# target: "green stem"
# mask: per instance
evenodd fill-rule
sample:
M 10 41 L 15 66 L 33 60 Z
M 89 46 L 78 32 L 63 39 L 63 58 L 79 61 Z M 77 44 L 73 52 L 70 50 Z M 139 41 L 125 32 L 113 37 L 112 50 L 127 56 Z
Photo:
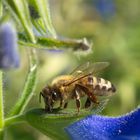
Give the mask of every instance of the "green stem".
M 4 121 L 4 116 L 3 103 L 3 89 L 2 91 L 3 86 L 2 83 L 3 85 L 2 80 L 2 71 L 0 71 L 0 129 L 2 130 L 4 126 L 4 122 L 3 119 Z
M 2 77 L 3 79 L 2 75 L 2 71 L 0 71 L 0 140 L 4 139 L 4 134 L 3 130 L 4 124 L 4 110 L 3 107 L 4 109 L 3 104 L 3 86 Z
M 5 1 L 7 6 L 8 4 L 9 6 L 11 10 L 11 11 L 15 13 L 14 15 L 16 15 L 20 21 L 24 29 L 27 34 L 27 35 L 31 42 L 32 41 L 34 44 L 36 41 L 33 31 L 32 26 L 32 25 L 29 12 L 28 5 L 26 0 L 7 0 Z
M 27 39 L 23 38 L 23 36 L 19 36 L 20 39 L 22 39 L 18 41 L 19 45 L 31 47 L 37 48 L 52 49 L 62 49 L 60 50 L 65 49 L 80 50 L 84 51 L 89 50 L 91 48 L 91 44 L 84 38 L 80 40 L 69 39 L 63 40 L 52 38 L 40 37 L 36 37 L 37 39 L 37 43 L 35 44 L 32 43 L 25 40 Z
M 4 131 L 2 130 L 0 130 L 0 140 L 4 140 Z
M 28 0 L 29 7 L 32 20 L 32 22 L 36 28 L 40 30 L 40 29 L 44 32 L 45 30 L 45 34 L 49 34 L 48 33 L 54 38 L 56 38 L 56 33 L 54 28 L 52 24 L 50 13 L 49 2 L 49 0 Z M 41 26 L 40 24 L 41 22 Z
M 2 17 L 3 13 L 3 9 L 2 0 L 0 0 L 0 17 Z
M 23 90 L 22 95 L 17 102 L 10 112 L 9 115 L 10 116 L 18 115 L 23 113 L 24 110 L 31 98 L 33 96 L 36 83 L 37 67 L 36 53 L 34 49 L 33 51 L 32 49 L 31 54 L 29 54 L 30 62 L 30 67 L 26 82 L 25 83 L 24 89 Z
M 13 124 L 19 123 L 23 123 L 24 121 L 24 116 L 22 115 L 15 115 L 17 116 L 10 117 L 5 119 L 5 127 L 7 127 Z

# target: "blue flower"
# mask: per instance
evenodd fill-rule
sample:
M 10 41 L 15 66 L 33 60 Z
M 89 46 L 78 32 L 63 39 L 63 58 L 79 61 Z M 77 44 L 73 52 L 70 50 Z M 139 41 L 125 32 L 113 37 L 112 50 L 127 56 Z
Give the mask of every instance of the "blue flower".
M 115 1 L 113 0 L 95 0 L 94 3 L 95 1 L 95 6 L 97 10 L 102 17 L 102 18 L 106 19 L 111 17 L 114 16 L 116 10 L 114 9 L 116 9 L 115 6 Z
M 5 23 L 1 25 L 0 26 L 0 68 L 3 69 L 7 69 L 17 67 L 19 66 L 19 56 L 17 46 L 17 39 L 16 32 L 13 26 L 11 26 L 13 25 L 9 23 Z
M 66 130 L 71 138 L 71 139 L 76 140 L 140 140 L 140 107 L 132 112 L 123 116 L 115 117 L 110 117 L 95 115 L 91 115 L 82 120 L 79 121 L 67 127 Z

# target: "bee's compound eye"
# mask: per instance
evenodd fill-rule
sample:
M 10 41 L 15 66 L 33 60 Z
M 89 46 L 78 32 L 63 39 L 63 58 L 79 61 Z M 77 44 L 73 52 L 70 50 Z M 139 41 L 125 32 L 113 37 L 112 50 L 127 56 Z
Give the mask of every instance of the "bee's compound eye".
M 58 93 L 54 92 L 52 93 L 52 97 L 54 100 L 57 99 L 57 94 Z

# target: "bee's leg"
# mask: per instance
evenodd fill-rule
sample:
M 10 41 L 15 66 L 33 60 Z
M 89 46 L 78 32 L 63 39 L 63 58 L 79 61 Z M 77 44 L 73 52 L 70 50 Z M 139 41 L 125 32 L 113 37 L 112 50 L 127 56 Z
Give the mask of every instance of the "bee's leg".
M 41 104 L 41 100 L 42 92 L 40 92 L 39 97 L 39 101 Z
M 80 110 L 80 97 L 77 91 L 75 89 L 75 92 L 76 104 L 78 110 L 78 114 Z
M 92 93 L 94 92 L 90 92 L 88 88 L 83 85 L 79 84 L 77 84 L 76 87 L 79 88 L 85 92 L 86 95 L 87 93 L 88 98 L 94 103 L 99 104 L 99 100 L 98 102 L 97 97 Z
M 59 106 L 61 109 L 64 103 L 64 100 L 62 98 L 60 101 L 60 106 Z
M 67 101 L 64 105 L 64 109 L 67 108 L 68 103 Z
M 45 105 L 45 111 L 48 112 L 52 112 L 52 107 L 47 105 Z
M 48 111 L 48 107 L 45 103 L 45 111 Z
M 91 106 L 91 101 L 89 97 L 88 97 L 85 103 L 85 108 L 87 108 Z
M 93 103 L 98 104 L 99 104 L 99 102 L 96 96 L 92 94 L 92 96 L 90 96 L 90 99 Z
M 51 102 L 46 98 L 44 98 L 45 106 L 45 111 L 48 112 L 52 112 L 53 110 L 53 102 Z
M 45 106 L 45 110 L 47 113 L 49 109 L 46 98 L 44 98 Z

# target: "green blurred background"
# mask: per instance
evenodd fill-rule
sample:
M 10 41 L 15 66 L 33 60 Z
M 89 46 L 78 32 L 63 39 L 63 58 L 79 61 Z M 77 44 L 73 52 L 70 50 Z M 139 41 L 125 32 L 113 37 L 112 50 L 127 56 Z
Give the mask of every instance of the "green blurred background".
M 102 77 L 111 81 L 116 86 L 117 90 L 116 95 L 112 97 L 106 107 L 101 114 L 111 116 L 115 116 L 127 113 L 138 106 L 140 102 L 140 92 L 139 94 L 140 86 L 140 40 L 140 7 L 139 9 L 140 1 L 138 0 L 129 0 L 125 1 L 117 0 L 50 0 L 50 5 L 53 24 L 56 30 L 59 37 L 74 38 L 78 39 L 80 38 L 87 37 L 93 44 L 93 48 L 90 54 L 82 54 L 74 53 L 66 51 L 62 52 L 58 52 L 42 50 L 38 50 L 39 63 L 37 87 L 35 91 L 35 94 L 27 108 L 27 110 L 30 108 L 35 108 L 44 107 L 43 103 L 39 104 L 39 91 L 48 83 L 57 76 L 61 74 L 67 74 L 74 68 L 78 65 L 87 61 L 91 61 L 95 62 L 100 61 L 106 61 L 110 62 L 110 66 L 104 71 L 99 75 Z M 25 48 L 20 48 L 21 58 L 21 65 L 19 69 L 10 71 L 5 73 L 4 85 L 5 97 L 5 115 L 7 113 L 19 97 L 26 79 L 26 75 L 28 71 L 28 62 L 26 53 Z M 19 124 L 8 128 L 7 134 L 7 140 L 44 140 L 48 139 L 47 137 L 33 128 L 26 124 Z

